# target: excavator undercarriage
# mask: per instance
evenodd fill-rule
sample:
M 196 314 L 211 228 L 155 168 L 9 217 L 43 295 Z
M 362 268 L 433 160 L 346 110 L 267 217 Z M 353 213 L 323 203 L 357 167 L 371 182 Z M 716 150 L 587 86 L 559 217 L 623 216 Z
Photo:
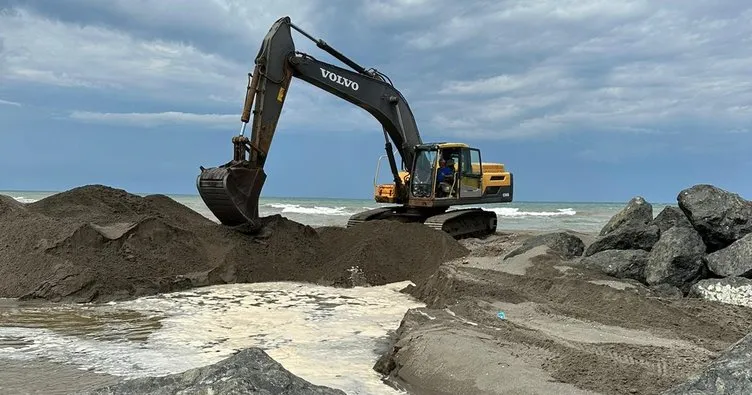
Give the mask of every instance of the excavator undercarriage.
M 394 183 L 375 185 L 374 196 L 376 202 L 390 205 L 352 215 L 348 222 L 348 228 L 371 220 L 390 220 L 421 223 L 457 238 L 483 236 L 495 232 L 497 224 L 496 213 L 479 208 L 450 209 L 451 206 L 512 202 L 513 176 L 502 164 L 481 162 L 479 150 L 462 143 L 424 143 L 407 101 L 384 74 L 374 69 L 366 69 L 343 55 L 321 40 L 313 37 L 293 24 L 287 16 L 275 22 L 265 37 L 256 58 L 254 71 L 250 75 L 241 120 L 241 133 L 233 138 L 233 160 L 223 165 L 201 170 L 196 182 L 199 193 L 205 204 L 222 224 L 233 227 L 242 225 L 245 230 L 260 228 L 259 199 L 266 177 L 264 162 L 269 151 L 291 80 L 295 77 L 353 104 L 370 113 L 382 126 L 386 153 Z M 321 61 L 295 49 L 290 29 L 295 29 L 331 55 L 349 66 L 350 70 Z M 253 117 L 250 136 L 245 136 L 246 126 Z M 400 172 L 394 150 L 400 155 L 402 168 Z
M 410 210 L 402 206 L 392 206 L 368 210 L 351 216 L 346 227 L 351 227 L 367 221 L 376 220 L 391 220 L 405 222 L 417 222 L 446 233 L 457 239 L 469 237 L 482 237 L 495 232 L 497 224 L 497 215 L 493 212 L 478 208 L 458 209 L 434 214 L 430 212 Z

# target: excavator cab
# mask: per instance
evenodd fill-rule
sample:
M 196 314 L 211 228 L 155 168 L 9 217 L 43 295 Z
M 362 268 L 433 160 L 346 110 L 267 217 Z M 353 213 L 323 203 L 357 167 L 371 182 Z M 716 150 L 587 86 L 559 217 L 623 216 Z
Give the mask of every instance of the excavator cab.
M 480 150 L 461 143 L 434 143 L 418 146 L 415 151 L 414 162 L 410 172 L 400 172 L 400 179 L 404 181 L 409 191 L 408 202 L 402 202 L 395 191 L 397 187 L 394 183 L 375 185 L 375 201 L 383 203 L 407 203 L 411 201 L 417 205 L 444 206 L 477 203 L 503 203 L 512 201 L 512 174 L 505 169 L 504 164 L 494 163 L 483 163 Z

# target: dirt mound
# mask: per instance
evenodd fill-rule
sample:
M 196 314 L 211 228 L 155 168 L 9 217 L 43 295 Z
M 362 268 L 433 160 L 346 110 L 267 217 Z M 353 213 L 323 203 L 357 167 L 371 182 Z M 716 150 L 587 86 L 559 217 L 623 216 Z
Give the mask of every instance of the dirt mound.
M 222 226 L 164 195 L 140 196 L 99 184 L 71 189 L 30 204 L 22 204 L 8 197 L 0 198 L 0 284 L 0 297 L 41 298 L 55 300 L 98 301 L 121 299 L 225 282 L 304 281 L 330 285 L 353 286 L 351 267 L 356 267 L 369 284 L 375 285 L 404 280 L 419 282 L 428 277 L 443 261 L 465 255 L 468 251 L 449 236 L 418 224 L 386 223 L 367 223 L 351 229 L 323 229 L 320 233 L 310 227 L 285 219 L 279 215 L 263 218 L 264 228 L 260 235 L 248 236 Z
M 17 201 L 11 197 L 3 195 L 0 195 L 0 215 L 3 215 L 4 213 L 8 213 L 12 211 L 16 211 L 24 209 L 23 203 Z
M 95 221 L 99 220 L 112 221 L 131 219 L 135 216 L 142 214 L 147 210 L 146 203 L 142 197 L 127 192 L 123 190 L 99 185 L 91 185 L 76 188 L 51 196 L 27 205 L 32 211 L 55 218 L 69 218 L 81 221 Z
M 330 254 L 329 263 L 338 270 L 353 268 L 364 275 L 367 282 L 375 285 L 407 280 L 420 283 L 436 271 L 441 263 L 467 255 L 469 251 L 449 235 L 429 228 L 421 224 L 411 223 L 403 223 L 383 220 L 366 223 L 349 229 L 339 228 L 324 228 L 320 230 L 321 238 Z M 349 278 L 340 278 L 338 283 L 348 284 Z

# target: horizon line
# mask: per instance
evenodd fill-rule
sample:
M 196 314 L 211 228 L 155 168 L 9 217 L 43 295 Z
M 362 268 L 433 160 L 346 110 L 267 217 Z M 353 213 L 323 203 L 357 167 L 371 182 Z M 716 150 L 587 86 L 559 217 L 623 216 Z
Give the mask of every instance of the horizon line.
M 582 204 L 590 204 L 594 203 L 601 204 L 627 204 L 629 200 L 621 201 L 569 201 L 565 200 L 561 201 L 539 200 L 520 200 L 507 203 L 499 203 L 507 205 L 518 203 L 559 203 Z M 286 199 L 309 200 L 374 200 L 371 198 L 335 197 L 315 197 L 293 196 L 265 196 L 261 195 L 259 199 Z M 134 192 L 126 190 L 126 192 L 136 195 L 146 196 L 147 195 L 162 195 L 171 196 L 194 197 L 201 198 L 198 193 L 191 194 L 185 193 L 141 192 Z M 21 192 L 44 193 L 56 194 L 68 191 L 74 187 L 64 191 L 46 190 L 18 190 L 12 189 L 4 190 L 0 190 L 0 192 Z M 652 204 L 667 205 L 675 205 L 675 202 L 648 202 Z M 112 187 L 111 188 L 124 190 L 126 189 L 120 188 Z

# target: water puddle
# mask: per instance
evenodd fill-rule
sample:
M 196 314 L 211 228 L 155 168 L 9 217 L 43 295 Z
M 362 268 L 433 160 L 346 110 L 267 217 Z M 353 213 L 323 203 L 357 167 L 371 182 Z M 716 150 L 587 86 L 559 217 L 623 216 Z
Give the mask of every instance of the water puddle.
M 406 309 L 423 305 L 399 292 L 408 282 L 380 286 L 343 289 L 285 282 L 222 285 L 104 305 L 55 305 L 47 303 L 21 303 L 14 301 L 0 301 L 0 361 L 45 361 L 74 366 L 78 369 L 127 378 L 167 375 L 218 362 L 239 349 L 252 346 L 259 347 L 293 373 L 313 383 L 342 389 L 350 394 L 394 394 L 398 392 L 383 384 L 372 367 L 387 344 L 387 332 L 397 329 Z

